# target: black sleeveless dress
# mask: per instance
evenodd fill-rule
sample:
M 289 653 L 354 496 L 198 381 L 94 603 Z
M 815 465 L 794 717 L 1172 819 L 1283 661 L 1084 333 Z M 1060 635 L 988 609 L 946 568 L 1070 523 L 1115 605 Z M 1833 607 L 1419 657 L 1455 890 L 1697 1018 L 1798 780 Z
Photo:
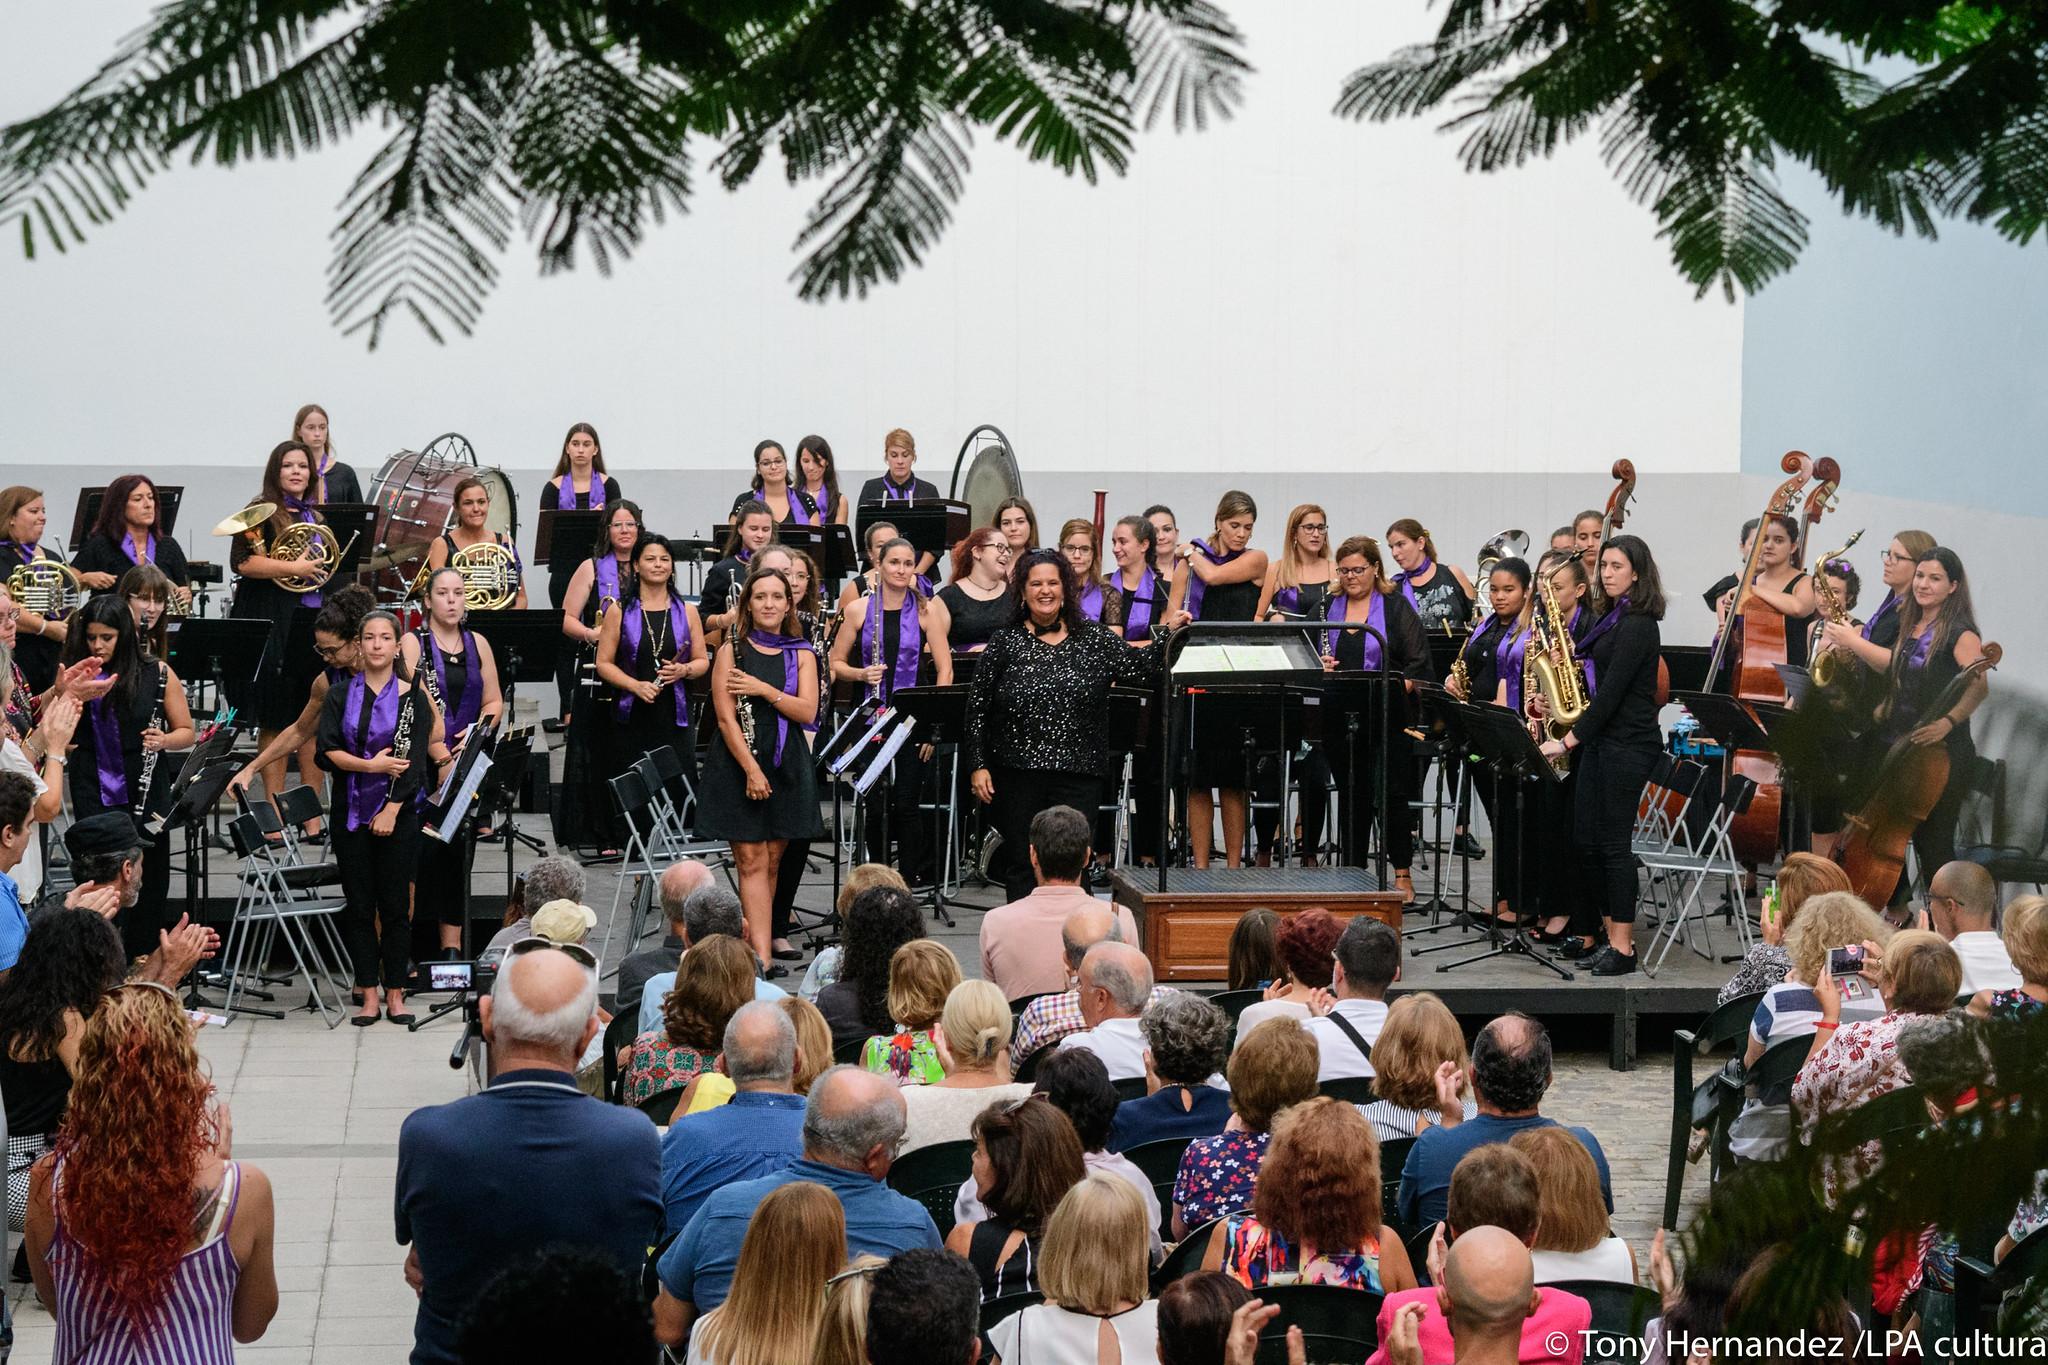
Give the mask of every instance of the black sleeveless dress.
M 753 755 L 770 782 L 771 796 L 759 801 L 747 798 L 745 771 L 729 749 L 721 726 L 707 750 L 695 828 L 700 837 L 744 843 L 822 838 L 823 834 L 814 758 L 799 722 L 789 721 L 780 764 L 775 761 L 779 713 L 765 698 L 742 697 L 736 705 L 752 710 L 754 724 Z M 788 690 L 783 655 L 764 652 L 748 643 L 737 642 L 737 661 L 750 675 L 779 690 Z
M 949 583 L 939 589 L 936 597 L 947 606 L 951 619 L 948 640 L 949 647 L 957 653 L 986 644 L 996 631 L 1010 624 L 1010 599 L 1007 591 L 990 600 L 975 599 L 957 585 Z
M 1190 785 L 1198 791 L 1212 788 L 1241 789 L 1247 784 L 1243 754 L 1236 747 L 1206 744 L 1192 756 Z M 1207 622 L 1252 622 L 1263 585 L 1255 579 L 1238 583 L 1208 585 L 1204 592 L 1198 619 Z

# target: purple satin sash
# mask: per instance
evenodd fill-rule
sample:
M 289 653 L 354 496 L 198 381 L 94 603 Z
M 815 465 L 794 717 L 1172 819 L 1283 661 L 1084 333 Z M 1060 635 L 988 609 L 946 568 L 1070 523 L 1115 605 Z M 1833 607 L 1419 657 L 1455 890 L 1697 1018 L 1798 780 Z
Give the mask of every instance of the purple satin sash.
M 113 693 L 88 701 L 86 707 L 94 736 L 95 762 L 98 792 L 103 806 L 110 809 L 126 808 L 129 799 L 126 757 L 123 747 L 118 714 L 119 705 Z
M 146 553 L 139 556 L 132 532 L 125 533 L 122 539 L 121 548 L 131 563 L 138 565 L 144 562 L 155 563 L 157 555 L 157 538 L 153 531 L 145 533 Z
M 360 673 L 350 679 L 343 709 L 344 747 L 358 758 L 369 758 L 394 744 L 401 708 L 408 685 L 394 673 L 383 690 L 366 703 L 367 681 Z M 369 826 L 379 812 L 394 784 L 391 778 L 375 773 L 350 773 L 346 775 L 346 828 L 352 831 Z M 370 705 L 368 728 L 359 751 L 354 743 L 364 705 Z
M 480 718 L 483 695 L 480 656 L 473 633 L 467 629 L 459 630 L 464 661 L 464 685 L 461 697 L 451 703 L 442 652 L 433 637 L 431 627 L 423 627 L 420 633 L 423 654 L 434 673 L 439 695 L 447 709 L 444 719 L 444 728 L 449 741 Z
M 747 638 L 753 645 L 776 651 L 781 655 L 784 671 L 783 691 L 793 697 L 798 693 L 800 678 L 799 651 L 810 648 L 810 642 L 803 638 L 776 635 L 761 629 L 754 629 Z M 790 719 L 776 707 L 775 714 L 777 727 L 772 762 L 778 769 L 782 762 L 791 728 Z M 742 704 L 753 699 L 741 698 Z
M 1918 669 L 1926 667 L 1929 659 L 1933 642 L 1937 631 L 1933 628 L 1929 628 L 1926 633 L 1905 643 L 1906 654 L 1903 665 L 1907 669 Z
M 1087 620 L 1101 621 L 1104 603 L 1104 591 L 1101 583 L 1092 581 L 1082 591 L 1079 600 L 1080 613 Z
M 901 501 L 907 503 L 913 501 L 916 479 L 914 474 L 908 484 L 898 486 L 886 473 L 882 478 L 884 503 Z
M 898 645 L 895 657 L 884 671 L 888 685 L 881 692 L 885 696 L 898 688 L 916 685 L 922 639 L 916 596 L 906 592 L 899 615 Z M 863 667 L 878 663 L 882 617 L 886 614 L 880 585 L 871 597 L 862 637 Z
M 1157 577 L 1153 567 L 1147 562 L 1136 587 L 1127 591 L 1128 603 L 1124 626 L 1125 639 L 1141 639 L 1148 633 L 1151 625 L 1155 595 L 1157 591 Z M 1117 573 L 1116 579 L 1121 589 L 1121 574 Z
M 1357 631 L 1361 638 L 1361 652 L 1362 668 L 1366 671 L 1378 671 L 1382 660 L 1382 648 L 1380 636 Z M 1385 610 L 1384 595 L 1375 591 L 1369 594 L 1369 603 L 1365 624 L 1384 634 Z M 1326 615 L 1326 620 L 1349 621 L 1349 596 L 1339 593 L 1329 599 L 1330 608 Z M 1329 629 L 1325 634 L 1324 652 L 1335 658 L 1339 636 L 1354 633 Z
M 1421 565 L 1412 573 L 1405 571 L 1396 573 L 1393 578 L 1408 602 L 1420 612 L 1421 606 L 1411 579 L 1417 577 L 1427 577 L 1435 567 L 1435 561 L 1425 556 Z
M 1589 697 L 1593 687 L 1593 667 L 1589 659 L 1584 657 L 1583 645 L 1576 635 L 1578 624 L 1587 610 L 1583 599 L 1574 609 L 1566 625 L 1567 632 L 1574 636 L 1574 648 L 1578 655 Z
M 1519 713 L 1523 704 L 1523 671 L 1531 632 L 1518 626 L 1510 626 L 1495 648 L 1496 677 L 1506 685 L 1507 707 Z
M 1625 596 L 1618 600 L 1578 643 L 1578 648 L 1583 654 L 1589 684 L 1597 688 L 1597 669 L 1591 657 L 1591 647 L 1593 643 L 1616 627 L 1629 608 L 1629 598 Z
M 824 526 L 832 510 L 829 490 L 822 488 L 814 492 L 805 487 L 801 491 L 816 513 L 816 521 L 807 524 Z
M 615 555 L 608 553 L 593 560 L 594 580 L 598 601 L 598 616 L 602 614 L 605 603 L 621 601 L 621 580 L 623 571 Z
M 1899 608 L 1902 598 L 1896 591 L 1888 589 L 1886 596 L 1872 615 L 1861 628 L 1860 637 L 1867 641 L 1872 640 L 1875 627 L 1889 614 L 1895 613 Z
M 1207 585 L 1190 567 L 1190 579 L 1185 606 L 1192 617 L 1199 619 Z M 1202 555 L 1214 566 L 1223 566 L 1244 554 L 1242 550 L 1219 555 L 1203 540 L 1197 539 L 1191 542 L 1196 552 Z
M 621 622 L 622 670 L 632 673 L 631 664 L 637 664 L 644 627 L 644 607 L 637 597 L 625 606 Z M 687 660 L 690 641 L 686 612 L 683 603 L 672 596 L 667 615 L 670 622 L 673 647 L 672 659 Z M 669 685 L 673 690 L 677 724 L 686 729 L 688 724 L 688 700 L 685 687 L 679 682 Z M 628 718 L 638 699 L 629 692 L 622 691 L 617 703 L 617 716 L 622 721 Z M 654 662 L 657 667 L 664 661 L 657 657 Z
M 605 507 L 604 477 L 593 468 L 588 491 L 578 495 L 573 488 L 573 474 L 565 472 L 554 481 L 558 492 L 557 508 L 569 510 L 597 510 Z

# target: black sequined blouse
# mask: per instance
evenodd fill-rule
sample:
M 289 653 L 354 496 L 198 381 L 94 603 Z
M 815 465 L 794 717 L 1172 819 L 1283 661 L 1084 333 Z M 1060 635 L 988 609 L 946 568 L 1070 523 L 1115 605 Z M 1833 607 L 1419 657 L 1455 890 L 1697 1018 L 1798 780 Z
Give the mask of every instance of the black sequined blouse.
M 1043 643 L 1024 626 L 1007 627 L 993 634 L 978 664 L 968 705 L 965 744 L 968 769 L 1003 767 L 1065 772 L 1098 772 L 1104 761 L 1108 695 L 1113 682 L 1146 687 L 1158 681 L 1159 644 L 1137 650 L 1097 622 L 1083 621 L 1080 630 L 1055 646 Z

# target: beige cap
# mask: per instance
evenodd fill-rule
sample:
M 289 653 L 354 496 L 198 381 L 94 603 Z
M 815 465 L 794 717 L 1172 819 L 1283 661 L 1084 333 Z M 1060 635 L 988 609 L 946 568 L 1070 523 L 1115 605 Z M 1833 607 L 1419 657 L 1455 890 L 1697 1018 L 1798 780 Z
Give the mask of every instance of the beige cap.
M 532 917 L 532 930 L 535 935 L 557 943 L 581 944 L 597 921 L 596 913 L 591 908 L 567 899 L 557 899 L 543 905 Z

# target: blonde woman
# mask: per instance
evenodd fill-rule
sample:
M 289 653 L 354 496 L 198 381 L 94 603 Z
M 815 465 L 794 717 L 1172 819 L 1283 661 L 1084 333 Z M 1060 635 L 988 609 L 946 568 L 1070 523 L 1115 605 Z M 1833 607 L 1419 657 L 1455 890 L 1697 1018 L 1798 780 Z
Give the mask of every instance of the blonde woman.
M 883 1258 L 864 1253 L 827 1281 L 814 1347 L 810 1357 L 811 1365 L 869 1365 L 865 1348 L 867 1310 L 873 1273 L 888 1263 Z
M 1424 991 L 1402 996 L 1393 1002 L 1372 1051 L 1375 1099 L 1360 1108 L 1380 1142 L 1416 1137 L 1429 1127 L 1453 1126 L 1477 1112 L 1469 1095 L 1465 1067 L 1469 1047 L 1456 1018 L 1436 994 Z
M 960 982 L 948 996 L 933 1037 L 944 1076 L 935 1082 L 903 1089 L 908 1121 L 898 1155 L 936 1143 L 969 1139 L 974 1118 L 990 1105 L 1013 1103 L 1029 1096 L 1032 1086 L 1011 1080 L 1010 1043 L 1014 1019 L 1001 989 L 985 979 Z
M 1257 619 L 1305 618 L 1319 621 L 1332 591 L 1335 569 L 1327 515 L 1319 504 L 1303 504 L 1294 508 L 1288 516 L 1281 555 L 1268 568 L 1256 611 Z
M 1537 1284 L 1579 1279 L 1634 1284 L 1637 1278 L 1634 1254 L 1626 1240 L 1613 1235 L 1596 1164 L 1582 1142 L 1565 1127 L 1555 1126 L 1519 1131 L 1508 1144 L 1528 1159 L 1536 1172 L 1539 1207 L 1537 1231 L 1530 1248 Z
M 1115 1176 L 1095 1171 L 1076 1184 L 1058 1204 L 1044 1235 L 1038 1275 L 1046 1301 L 996 1322 L 988 1335 L 1004 1365 L 1093 1365 L 1102 1359 L 1120 1359 L 1124 1365 L 1157 1365 L 1157 1302 L 1148 1299 L 1146 1209 L 1130 1183 Z
M 902 944 L 891 957 L 885 1002 L 895 1026 L 894 1034 L 870 1036 L 862 1052 L 862 1065 L 868 1070 L 893 1076 L 901 1087 L 930 1085 L 944 1078 L 944 1070 L 932 1035 L 943 1012 L 952 989 L 962 983 L 960 970 L 951 950 L 937 940 L 926 938 Z
M 829 1189 L 811 1182 L 797 1182 L 775 1189 L 758 1205 L 749 1222 L 728 1298 L 699 1321 L 690 1336 L 686 1365 L 780 1365 L 805 1359 L 824 1317 L 826 1285 L 846 1256 L 845 1223 L 841 1203 Z M 674 1302 L 664 1291 L 656 1306 L 656 1335 L 667 1345 L 680 1343 L 684 1326 L 679 1314 L 663 1310 Z
M 796 1034 L 798 1053 L 792 1088 L 794 1093 L 807 1096 L 811 1085 L 833 1062 L 833 1053 L 830 1028 L 823 1015 L 812 1002 L 797 996 L 785 996 L 776 1002 L 790 1018 Z

